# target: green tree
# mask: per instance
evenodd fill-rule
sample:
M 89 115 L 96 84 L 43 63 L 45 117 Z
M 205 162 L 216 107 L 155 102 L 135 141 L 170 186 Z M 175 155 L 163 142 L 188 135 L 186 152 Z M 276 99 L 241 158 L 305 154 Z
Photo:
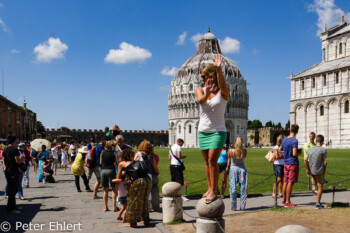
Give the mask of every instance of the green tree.
M 285 129 L 288 130 L 290 129 L 290 121 L 289 119 L 285 126 Z
M 282 128 L 281 123 L 279 121 L 276 126 L 278 128 Z
M 255 121 L 254 119 L 248 127 L 251 129 L 256 129 L 264 127 L 263 126 L 260 120 L 255 119 Z
M 53 142 L 53 138 L 50 136 L 46 136 L 45 139 L 51 142 Z
M 42 138 L 45 138 L 46 134 L 45 128 L 41 121 L 37 121 L 36 124 L 36 129 L 38 134 L 39 132 L 42 136 Z
M 265 127 L 274 127 L 274 123 L 270 120 L 271 121 L 266 122 Z

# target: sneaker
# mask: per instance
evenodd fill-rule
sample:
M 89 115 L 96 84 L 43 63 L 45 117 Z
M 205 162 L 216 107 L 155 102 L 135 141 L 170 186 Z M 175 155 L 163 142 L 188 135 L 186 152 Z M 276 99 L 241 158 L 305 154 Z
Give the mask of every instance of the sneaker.
M 294 203 L 290 202 L 289 203 L 285 203 L 285 207 L 295 207 L 296 205 Z
M 324 180 L 323 185 L 328 185 L 328 181 L 326 180 Z
M 285 206 L 285 201 L 282 201 L 282 205 Z
M 316 203 L 315 208 L 316 209 L 324 209 L 324 206 L 322 204 L 318 203 Z

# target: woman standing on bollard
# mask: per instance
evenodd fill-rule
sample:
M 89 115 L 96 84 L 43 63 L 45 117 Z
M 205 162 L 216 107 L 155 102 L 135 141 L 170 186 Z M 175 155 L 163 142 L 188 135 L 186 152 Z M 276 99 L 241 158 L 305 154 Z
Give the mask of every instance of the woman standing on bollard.
M 226 108 L 226 104 L 229 97 L 230 91 L 229 87 L 227 86 L 222 73 L 221 63 L 222 65 L 222 56 L 218 53 L 213 60 L 213 64 L 207 64 L 201 71 L 201 78 L 205 85 L 204 89 L 199 87 L 196 91 L 197 100 L 200 105 L 200 121 L 198 130 L 199 132 L 198 136 L 200 149 L 205 161 L 208 190 L 202 197 L 206 198 L 205 201 L 208 204 L 216 199 L 218 192 L 219 167 L 217 163 L 221 150 L 225 143 L 227 134 L 225 124 L 224 116 Z
M 283 135 L 279 135 L 277 138 L 276 146 L 274 147 L 274 151 L 275 159 L 273 165 L 274 174 L 277 175 L 277 181 L 279 189 L 279 193 L 277 196 L 278 198 L 282 197 L 283 178 L 284 176 L 284 155 L 279 153 L 279 148 L 284 138 L 284 136 Z M 273 187 L 272 198 L 275 198 L 275 189 L 276 183 L 274 183 Z
M 237 192 L 236 190 L 238 185 L 240 185 L 240 210 L 245 210 L 246 206 L 247 193 L 248 183 L 248 175 L 247 171 L 245 167 L 244 159 L 246 158 L 247 152 L 243 147 L 243 143 L 241 138 L 237 137 L 234 145 L 234 149 L 229 150 L 228 153 L 229 158 L 230 158 L 228 162 L 228 166 L 230 166 L 230 187 L 231 207 L 232 211 L 237 209 Z

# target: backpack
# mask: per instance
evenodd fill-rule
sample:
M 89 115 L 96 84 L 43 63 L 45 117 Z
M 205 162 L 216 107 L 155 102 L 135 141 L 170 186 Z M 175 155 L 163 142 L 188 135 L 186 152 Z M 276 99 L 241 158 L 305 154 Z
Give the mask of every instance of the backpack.
M 91 149 L 90 148 L 89 152 L 86 166 L 91 169 L 95 168 L 97 166 L 96 151 L 96 147 L 95 147 Z

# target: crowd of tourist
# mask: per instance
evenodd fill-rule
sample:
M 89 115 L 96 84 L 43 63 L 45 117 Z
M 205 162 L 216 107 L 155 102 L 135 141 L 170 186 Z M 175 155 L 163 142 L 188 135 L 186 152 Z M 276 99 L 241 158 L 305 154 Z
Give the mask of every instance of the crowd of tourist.
M 71 141 L 70 144 L 62 143 L 52 143 L 51 148 L 47 150 L 47 146 L 43 145 L 39 148 L 31 148 L 30 144 L 18 143 L 15 136 L 12 135 L 8 136 L 8 142 L 6 148 L 2 143 L 0 146 L 0 151 L 3 158 L 3 171 L 6 179 L 5 192 L 5 196 L 8 200 L 7 209 L 8 213 L 20 213 L 20 209 L 16 204 L 15 196 L 18 192 L 19 199 L 25 200 L 23 188 L 30 188 L 29 175 L 32 165 L 34 174 L 37 175 L 37 181 L 45 183 L 55 183 L 55 177 L 61 168 L 62 173 L 69 167 L 75 179 L 75 187 L 78 192 L 82 192 L 80 185 L 80 176 L 82 179 L 85 187 L 85 191 L 92 192 L 92 200 L 102 199 L 98 194 L 99 188 L 102 188 L 103 194 L 103 211 L 110 211 L 108 204 L 108 195 L 110 188 L 112 191 L 112 208 L 114 212 L 119 211 L 117 220 L 129 223 L 128 226 L 133 227 L 137 226 L 138 221 L 146 225 L 150 224 L 149 217 L 149 212 L 157 207 L 151 205 L 152 196 L 151 189 L 155 187 L 158 193 L 158 178 L 159 172 L 158 168 L 159 156 L 154 153 L 153 146 L 150 142 L 146 140 L 142 141 L 138 147 L 138 152 L 135 154 L 132 147 L 126 144 L 122 135 L 118 135 L 112 141 L 112 135 L 106 133 L 105 138 L 97 144 Z M 93 190 L 90 189 L 90 181 L 94 173 L 96 180 Z M 117 206 L 117 200 L 122 207 L 120 210 Z M 159 198 L 158 194 L 155 198 Z

